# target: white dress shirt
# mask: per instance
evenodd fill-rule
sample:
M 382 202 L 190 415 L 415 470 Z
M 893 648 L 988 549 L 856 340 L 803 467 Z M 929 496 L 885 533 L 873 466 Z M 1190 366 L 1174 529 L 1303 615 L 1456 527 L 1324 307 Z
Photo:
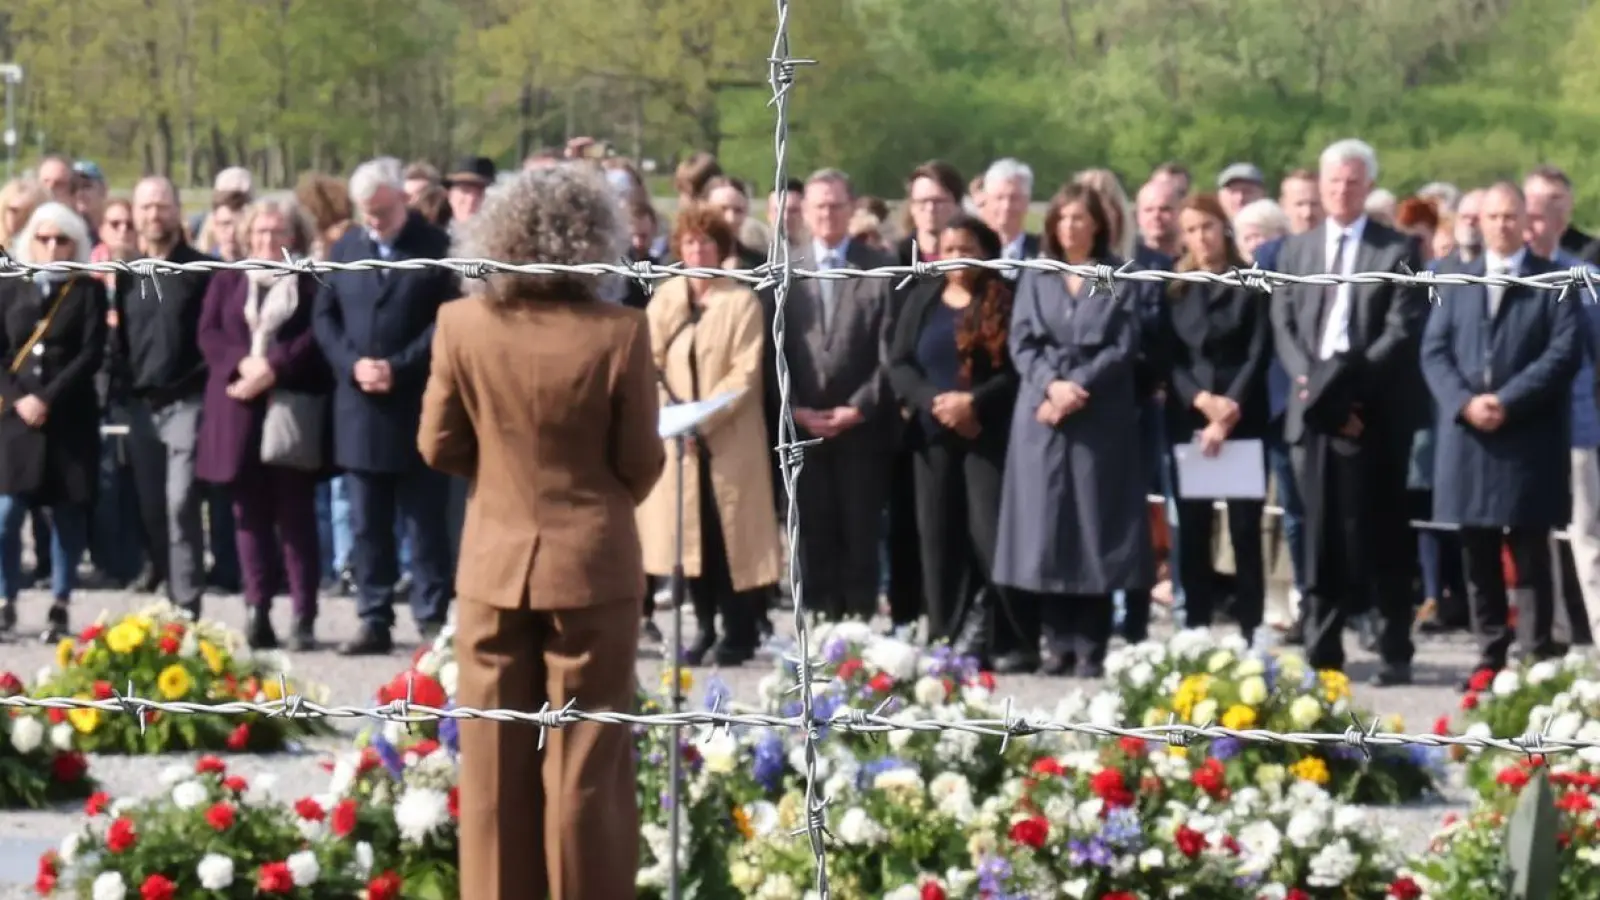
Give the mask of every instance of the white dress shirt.
M 1514 275 L 1519 272 L 1527 249 L 1524 246 L 1508 257 L 1503 257 L 1496 253 L 1486 249 L 1484 255 L 1487 275 Z M 1486 290 L 1488 303 L 1488 314 L 1491 319 L 1495 317 L 1503 301 L 1506 290 L 1505 286 L 1489 285 Z
M 1331 274 L 1347 275 L 1352 274 L 1367 219 L 1363 214 L 1347 226 L 1340 226 L 1331 219 L 1325 220 L 1325 271 Z M 1352 296 L 1354 285 L 1344 283 L 1336 286 L 1333 305 L 1327 316 L 1319 348 L 1319 357 L 1325 360 L 1350 349 L 1349 332 Z M 1335 259 L 1342 236 L 1343 240 L 1342 253 Z

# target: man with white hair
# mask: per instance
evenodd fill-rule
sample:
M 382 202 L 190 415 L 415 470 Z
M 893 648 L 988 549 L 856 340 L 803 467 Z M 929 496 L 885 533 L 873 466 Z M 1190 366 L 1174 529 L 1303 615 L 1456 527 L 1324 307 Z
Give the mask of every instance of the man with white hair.
M 1274 292 L 1271 308 L 1276 349 L 1291 383 L 1283 435 L 1290 447 L 1306 516 L 1304 626 L 1308 662 L 1318 670 L 1344 668 L 1343 630 L 1348 616 L 1365 612 L 1373 596 L 1382 620 L 1378 648 L 1383 663 L 1375 679 L 1378 685 L 1407 684 L 1411 679 L 1413 610 L 1410 586 L 1414 543 L 1403 503 L 1412 437 L 1427 418 L 1429 406 L 1419 367 L 1419 342 L 1429 307 L 1425 290 L 1392 284 L 1287 285 Z M 1352 139 L 1332 143 L 1321 155 L 1318 179 L 1322 205 L 1327 217 L 1324 226 L 1284 240 L 1277 268 L 1290 275 L 1349 274 L 1359 271 L 1417 271 L 1423 266 L 1414 241 L 1368 218 L 1363 208 L 1378 173 L 1376 154 L 1368 144 Z
M 1030 167 L 1016 159 L 1004 158 L 992 164 L 983 176 L 983 195 L 982 218 L 1000 237 L 1002 244 L 1002 259 L 1020 261 L 1036 258 L 1039 252 L 1039 237 L 1025 232 L 1024 228 L 1029 209 L 1035 177 Z M 1012 270 L 1005 275 L 1014 280 L 1018 273 Z
M 456 278 L 448 270 L 431 268 L 415 271 L 381 270 L 330 273 L 317 297 L 313 323 L 316 339 L 334 372 L 334 463 L 344 471 L 351 510 L 353 571 L 362 629 L 339 650 L 346 655 L 386 654 L 392 649 L 393 603 L 399 568 L 395 530 L 397 514 L 410 543 L 412 586 L 410 600 L 414 620 L 423 639 L 430 642 L 444 624 L 451 595 L 452 556 L 445 514 L 449 491 L 447 476 L 425 466 L 416 447 L 421 401 L 429 369 L 434 324 L 440 305 L 460 295 Z M 356 224 L 330 249 L 329 261 L 436 259 L 449 256 L 449 236 L 406 207 L 402 164 L 392 157 L 363 162 L 350 179 L 350 197 L 357 211 Z

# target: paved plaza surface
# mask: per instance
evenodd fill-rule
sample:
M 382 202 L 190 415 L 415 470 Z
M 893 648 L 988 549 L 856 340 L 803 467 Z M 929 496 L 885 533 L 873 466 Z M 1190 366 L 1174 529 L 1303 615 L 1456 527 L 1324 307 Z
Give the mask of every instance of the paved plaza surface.
M 1350 672 L 1358 705 L 1376 712 L 1401 714 L 1409 731 L 1428 731 L 1437 717 L 1459 707 L 1458 686 L 1476 655 L 1464 637 L 1425 639 L 1419 645 L 1415 668 L 1417 684 L 1402 688 L 1373 688 L 1366 683 L 1376 666 L 1374 656 L 1356 647 L 1352 634 Z M 385 657 L 343 658 L 332 647 L 357 629 L 353 600 L 325 597 L 317 631 L 324 647 L 292 656 L 293 674 L 325 684 L 332 704 L 371 706 L 377 687 L 402 670 L 419 639 L 405 611 L 399 611 L 395 653 Z M 55 845 L 76 826 L 81 803 L 53 810 L 0 812 L 0 900 L 29 896 L 38 853 Z M 268 771 L 277 772 L 283 784 L 305 785 L 308 794 L 321 790 L 328 777 L 319 764 L 330 751 L 345 749 L 362 723 L 358 720 L 339 720 L 340 736 L 316 741 L 299 753 L 230 757 L 230 766 L 247 775 Z M 38 592 L 23 595 L 19 634 L 0 646 L 0 667 L 27 679 L 53 660 L 53 648 L 27 636 L 41 631 L 49 596 Z M 91 772 L 112 796 L 138 796 L 160 789 L 153 775 L 172 762 L 192 762 L 196 754 L 177 754 L 170 757 L 92 757 Z M 1401 828 L 1409 850 L 1420 850 L 1446 811 L 1465 808 L 1466 792 L 1452 785 L 1440 801 L 1376 811 L 1383 821 Z M 755 662 L 717 673 L 732 690 L 735 701 L 756 702 L 758 679 L 772 671 L 774 652 L 794 634 L 790 612 L 775 612 L 776 643 Z M 1000 676 L 996 696 L 1015 698 L 1019 707 L 1053 707 L 1067 689 L 1093 686 L 1078 680 L 1035 676 Z M 130 592 L 84 591 L 74 599 L 74 629 L 87 624 L 103 611 L 112 617 L 139 610 L 153 598 Z M 240 597 L 207 597 L 204 615 L 241 631 L 247 617 Z M 662 664 L 659 647 L 642 648 L 637 670 L 647 685 L 659 685 Z M 290 615 L 286 600 L 273 616 L 281 634 L 286 634 Z M 657 625 L 670 637 L 672 610 L 662 610 L 656 616 Z M 693 639 L 693 615 L 684 610 L 685 638 Z M 696 670 L 696 693 L 703 686 L 708 669 Z

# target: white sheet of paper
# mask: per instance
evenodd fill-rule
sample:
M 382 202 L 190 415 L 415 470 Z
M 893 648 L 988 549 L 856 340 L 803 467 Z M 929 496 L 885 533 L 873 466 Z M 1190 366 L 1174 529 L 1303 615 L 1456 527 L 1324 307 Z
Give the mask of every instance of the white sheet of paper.
M 1177 445 L 1173 447 L 1180 499 L 1219 499 L 1264 500 L 1266 495 L 1266 477 L 1262 441 L 1255 439 L 1224 441 L 1219 455 L 1211 458 L 1203 455 L 1197 442 Z
M 698 401 L 670 405 L 661 408 L 658 420 L 658 435 L 664 439 L 672 438 L 692 432 L 709 416 L 731 404 L 740 395 L 739 391 L 731 391 Z

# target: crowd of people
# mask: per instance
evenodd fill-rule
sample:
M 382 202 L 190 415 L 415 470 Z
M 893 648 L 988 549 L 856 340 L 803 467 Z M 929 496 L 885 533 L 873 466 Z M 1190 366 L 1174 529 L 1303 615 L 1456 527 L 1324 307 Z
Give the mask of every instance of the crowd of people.
M 1140 641 L 1163 604 L 1186 626 L 1233 622 L 1250 638 L 1304 643 L 1312 665 L 1343 668 L 1347 629 L 1380 654 L 1379 685 L 1409 683 L 1415 631 L 1471 630 L 1481 646 L 1480 669 L 1504 667 L 1512 645 L 1537 658 L 1587 640 L 1600 614 L 1600 419 L 1595 398 L 1596 308 L 1527 287 L 1441 286 L 1384 285 L 1278 286 L 1135 282 L 970 268 L 914 279 L 796 280 L 786 311 L 793 420 L 809 446 L 799 478 L 800 546 L 782 546 L 773 293 L 729 279 L 591 280 L 597 301 L 644 310 L 658 404 L 738 394 L 687 440 L 683 566 L 699 629 L 685 657 L 732 667 L 753 659 L 777 603 L 785 553 L 799 554 L 809 607 L 827 619 L 887 617 L 895 633 L 976 653 L 998 671 L 1097 676 L 1113 635 Z M 206 591 L 244 593 L 253 647 L 313 647 L 320 596 L 353 595 L 362 625 L 339 646 L 347 654 L 388 654 L 400 597 L 425 638 L 439 631 L 462 584 L 502 591 L 536 566 L 533 551 L 486 552 L 467 512 L 474 466 L 418 448 L 442 308 L 480 287 L 433 268 L 288 276 L 263 271 L 0 279 L 0 631 L 34 626 L 20 592 L 47 583 L 52 599 L 37 621 L 49 641 L 67 632 L 78 561 L 87 550 L 96 581 L 161 592 L 198 617 Z M 1348 139 L 1280 180 L 1275 200 L 1256 165 L 1229 165 L 1202 191 L 1179 163 L 1161 165 L 1130 195 L 1110 169 L 1083 170 L 1050 195 L 1039 233 L 1026 229 L 1037 185 L 1024 161 L 1000 159 L 972 180 L 937 159 L 910 171 L 903 203 L 859 195 L 844 172 L 825 168 L 766 195 L 767 224 L 750 214 L 760 195 L 702 152 L 677 166 L 673 215 L 657 209 L 636 166 L 584 142 L 531 156 L 517 174 L 473 156 L 448 169 L 380 157 L 345 178 L 307 172 L 290 197 L 259 196 L 246 169 L 222 171 L 204 211 L 185 222 L 179 189 L 163 176 L 141 179 L 128 199 L 112 199 L 96 164 L 53 156 L 0 190 L 0 246 L 21 262 L 309 257 L 340 262 L 454 257 L 519 223 L 480 223 L 486 197 L 574 168 L 604 179 L 627 258 L 702 267 L 761 265 L 780 209 L 796 267 L 861 269 L 944 258 L 1030 260 L 1222 273 L 1253 266 L 1295 274 L 1422 271 L 1531 275 L 1594 263 L 1600 246 L 1572 225 L 1572 184 L 1553 166 L 1476 190 L 1436 182 L 1403 199 L 1378 188 L 1377 153 Z M 1184 498 L 1172 467 L 1175 447 L 1212 455 L 1234 440 L 1261 441 L 1276 504 Z M 649 618 L 679 557 L 674 477 L 642 490 L 636 511 L 646 639 L 661 639 Z M 559 209 L 501 204 L 546 239 L 504 245 L 534 261 L 586 250 L 560 243 Z M 1269 598 L 1268 558 L 1286 548 L 1294 586 Z M 268 614 L 277 593 L 292 600 L 292 630 L 280 638 Z M 31 526 L 37 566 L 24 572 L 21 536 Z M 658 442 L 671 473 L 678 444 Z

